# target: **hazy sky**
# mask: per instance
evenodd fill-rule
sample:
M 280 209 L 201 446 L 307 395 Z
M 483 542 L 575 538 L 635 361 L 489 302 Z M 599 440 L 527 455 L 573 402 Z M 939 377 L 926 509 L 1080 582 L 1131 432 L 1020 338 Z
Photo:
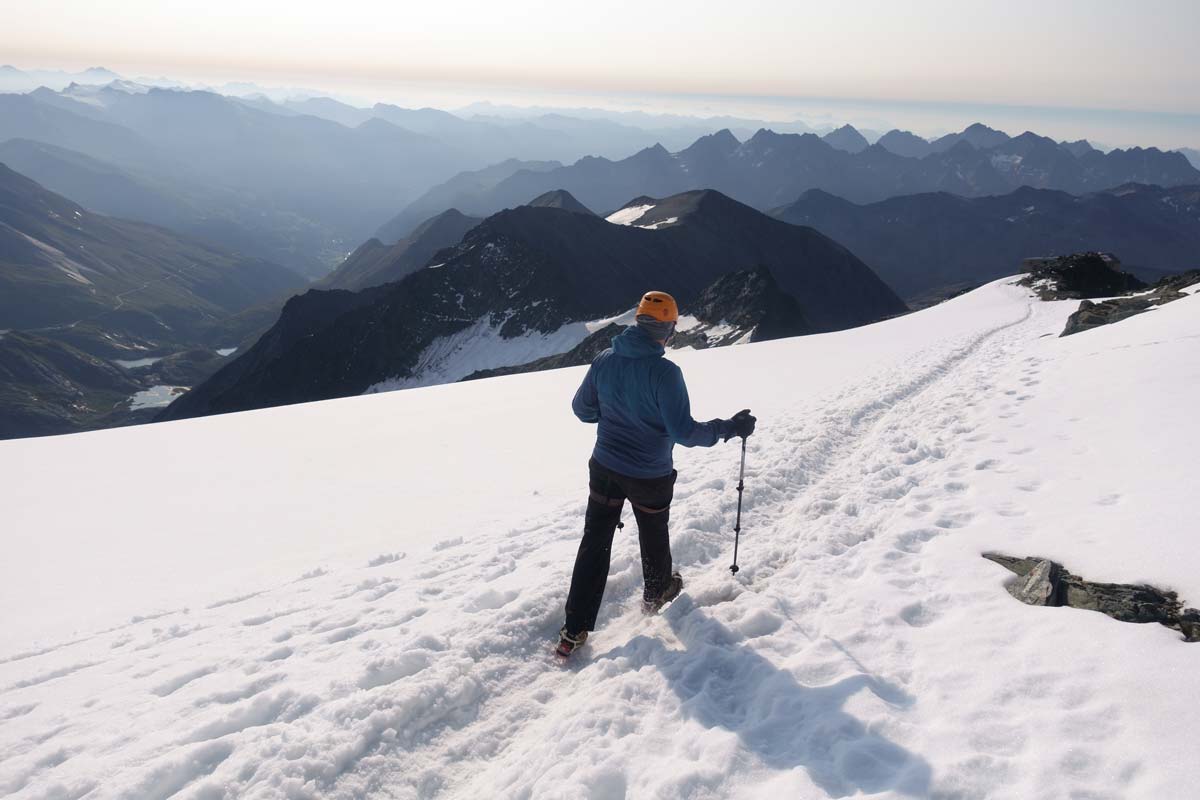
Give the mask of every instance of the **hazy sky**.
M 938 0 L 876 1 L 725 0 L 721 2 L 521 0 L 349 0 L 314 2 L 274 0 L 38 0 L 34 14 L 26 1 L 0 0 L 0 63 L 54 67 L 106 66 L 128 75 L 159 74 L 214 81 L 233 80 L 351 88 L 363 93 L 401 84 L 441 87 L 458 99 L 468 85 L 478 100 L 517 89 L 560 96 L 564 93 L 843 98 L 869 101 L 990 104 L 1200 114 L 1200 0 Z

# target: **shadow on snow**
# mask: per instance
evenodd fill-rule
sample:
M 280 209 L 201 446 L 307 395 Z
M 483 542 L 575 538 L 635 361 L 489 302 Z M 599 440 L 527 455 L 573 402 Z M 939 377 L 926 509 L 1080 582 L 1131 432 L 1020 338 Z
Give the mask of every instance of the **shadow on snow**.
M 913 699 L 899 688 L 869 674 L 857 674 L 826 686 L 808 687 L 749 648 L 740 645 L 740 636 L 705 614 L 685 594 L 663 613 L 674 632 L 685 645 L 685 650 L 670 650 L 657 638 L 640 636 L 600 657 L 629 659 L 635 666 L 656 665 L 680 699 L 683 713 L 710 728 L 723 728 L 736 734 L 747 748 L 773 770 L 805 769 L 812 781 L 831 797 L 887 791 L 922 797 L 930 792 L 931 768 L 925 760 L 867 728 L 862 722 L 841 708 L 849 697 L 866 688 L 887 704 L 901 707 L 911 705 Z

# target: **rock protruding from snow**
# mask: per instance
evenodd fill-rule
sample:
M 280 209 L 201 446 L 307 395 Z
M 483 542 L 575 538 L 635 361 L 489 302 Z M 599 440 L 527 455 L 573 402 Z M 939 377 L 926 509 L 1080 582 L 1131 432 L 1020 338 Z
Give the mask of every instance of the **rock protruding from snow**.
M 1109 297 L 1146 288 L 1146 284 L 1134 276 L 1120 270 L 1120 260 L 1112 253 L 1084 252 L 1062 256 L 1026 259 L 1022 266 L 1027 275 L 1019 283 L 1033 289 L 1042 300 L 1061 300 Z
M 1009 593 L 1022 602 L 1031 605 L 1049 606 L 1054 604 L 1056 589 L 1056 583 L 1059 577 L 1056 573 L 1055 564 L 1047 560 L 1039 560 L 1029 572 L 1020 580 L 1008 586 Z
M 1184 290 L 1200 283 L 1200 270 L 1195 270 L 1181 275 L 1165 278 L 1158 283 L 1151 292 L 1134 296 L 1105 300 L 1097 303 L 1084 299 L 1076 312 L 1069 317 L 1061 336 L 1067 336 L 1104 325 L 1114 323 L 1145 312 L 1153 308 L 1189 296 Z
M 1157 623 L 1182 632 L 1186 642 L 1200 641 L 1200 611 L 1184 608 L 1176 593 L 1142 584 L 1119 584 L 1091 582 L 1073 574 L 1059 563 L 1036 557 L 1017 558 L 996 553 L 984 553 L 983 557 L 1003 566 L 1019 576 L 1020 580 L 1008 587 L 1009 593 L 1022 602 L 1031 605 L 1065 607 L 1097 611 L 1119 621 L 1138 623 Z

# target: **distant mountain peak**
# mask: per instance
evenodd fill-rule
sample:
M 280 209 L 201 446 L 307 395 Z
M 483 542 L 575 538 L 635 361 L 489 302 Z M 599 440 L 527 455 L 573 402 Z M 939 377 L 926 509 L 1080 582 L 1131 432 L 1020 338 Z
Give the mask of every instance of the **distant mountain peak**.
M 837 149 L 852 153 L 862 152 L 870 146 L 868 140 L 852 125 L 847 124 L 821 137 L 824 141 Z
M 556 189 L 543 193 L 526 204 L 533 207 L 546 207 L 557 208 L 576 213 L 585 214 L 591 216 L 597 215 L 579 201 L 565 189 Z
M 979 150 L 987 150 L 1009 141 L 1011 137 L 1004 132 L 992 128 L 982 123 L 976 122 L 968 126 L 962 132 L 949 134 L 938 139 L 933 142 L 933 149 L 937 152 L 944 152 L 950 150 L 961 142 L 967 142 Z
M 719 157 L 727 156 L 739 147 L 741 143 L 729 129 L 725 128 L 710 134 L 705 135 L 699 138 L 684 150 L 682 152 L 690 156 L 710 154 Z
M 884 134 L 875 144 L 899 156 L 914 158 L 922 158 L 933 152 L 933 147 L 929 141 L 906 130 L 894 129 Z
M 729 128 L 724 128 L 708 136 L 715 141 L 723 143 L 730 143 L 735 146 L 740 144 L 740 142 Z

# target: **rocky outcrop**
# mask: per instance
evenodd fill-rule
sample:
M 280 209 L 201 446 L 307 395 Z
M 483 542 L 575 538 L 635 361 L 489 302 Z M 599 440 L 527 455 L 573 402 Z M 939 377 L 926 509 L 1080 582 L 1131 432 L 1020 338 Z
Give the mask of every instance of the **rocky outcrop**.
M 1150 292 L 1129 297 L 1110 299 L 1098 303 L 1087 300 L 1082 301 L 1078 310 L 1069 317 L 1061 336 L 1067 336 L 1104 325 L 1114 323 L 1145 312 L 1153 308 L 1187 296 L 1182 290 L 1200 282 L 1200 269 L 1162 279 Z
M 699 325 L 676 334 L 672 344 L 676 347 L 693 347 L 700 349 L 734 343 L 749 337 L 748 341 L 755 342 L 813 333 L 796 298 L 782 291 L 770 271 L 763 266 L 724 275 L 705 290 L 687 312 L 699 320 Z
M 1056 562 L 1035 557 L 1020 558 L 994 553 L 984 553 L 983 557 L 1004 567 L 1020 577 L 1008 587 L 1009 593 L 1025 604 L 1058 607 L 1068 607 L 1097 611 L 1120 621 L 1138 623 L 1158 623 L 1183 633 L 1186 642 L 1200 642 L 1200 609 L 1184 608 L 1176 593 L 1141 584 L 1116 584 L 1091 582 L 1073 574 Z
M 1069 255 L 1043 258 L 1027 258 L 1023 264 L 1023 271 L 1028 274 L 1017 283 L 1032 288 L 1043 301 L 1109 297 L 1146 288 L 1146 284 L 1131 274 L 1120 270 L 1120 260 L 1112 253 L 1083 252 Z

